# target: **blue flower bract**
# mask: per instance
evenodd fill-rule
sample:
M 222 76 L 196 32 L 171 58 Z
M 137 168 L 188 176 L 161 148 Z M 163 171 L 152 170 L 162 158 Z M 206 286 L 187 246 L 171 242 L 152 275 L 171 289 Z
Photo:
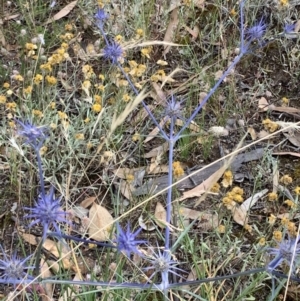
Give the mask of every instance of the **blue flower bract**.
M 288 34 L 289 33 L 293 32 L 295 29 L 295 24 L 285 24 L 284 29 L 284 33 Z
M 117 243 L 117 247 L 119 251 L 122 251 L 129 257 L 131 253 L 141 254 L 137 247 L 138 245 L 147 242 L 143 240 L 136 240 L 136 236 L 140 233 L 142 229 L 141 228 L 136 231 L 133 234 L 131 231 L 129 223 L 128 222 L 127 228 L 126 232 L 121 228 L 119 224 L 117 224 L 117 228 L 118 232 L 117 237 L 115 241 Z
M 246 33 L 248 40 L 252 41 L 255 40 L 260 40 L 263 36 L 265 34 L 266 28 L 267 28 L 265 23 L 264 22 L 263 17 L 257 24 L 251 27 L 246 30 Z
M 123 51 L 122 47 L 117 43 L 113 41 L 108 46 L 107 44 L 103 50 L 104 56 L 107 59 L 112 60 L 110 61 L 114 64 L 117 64 L 120 58 L 122 57 Z
M 300 253 L 300 250 L 299 237 L 296 239 L 289 236 L 287 240 L 283 240 L 278 246 L 278 248 L 268 248 L 267 251 L 268 251 L 270 255 L 275 255 L 275 258 L 268 264 L 266 269 L 270 272 L 271 272 L 279 266 L 282 262 L 286 262 L 291 268 L 292 272 L 295 268 L 295 263 L 294 265 L 295 260 L 299 257 Z
M 60 202 L 61 198 L 55 199 L 54 196 L 54 187 L 52 186 L 48 194 L 44 195 L 41 194 L 36 202 L 34 207 L 25 207 L 23 208 L 32 212 L 23 218 L 34 219 L 29 225 L 29 228 L 36 224 L 42 224 L 43 228 L 43 239 L 44 241 L 48 230 L 52 225 L 59 234 L 60 230 L 57 223 L 60 222 L 64 222 L 70 224 L 70 223 L 66 218 L 66 212 L 62 210 L 60 206 Z
M 18 134 L 26 139 L 26 143 L 30 145 L 35 149 L 38 150 L 42 145 L 44 141 L 47 137 L 46 133 L 47 129 L 45 126 L 39 127 L 38 127 L 29 122 L 24 123 L 18 120 L 15 121 L 21 126 L 21 128 L 18 132 Z
M 26 271 L 27 270 L 34 269 L 34 267 L 32 266 L 27 266 L 26 263 L 32 255 L 29 256 L 24 259 L 20 259 L 16 256 L 15 252 L 11 258 L 9 260 L 1 246 L 1 249 L 3 253 L 4 260 L 0 259 L 0 272 L 2 272 L 1 278 L 3 279 L 3 283 L 12 284 L 16 285 L 17 284 L 28 279 L 32 279 L 33 277 L 28 275 Z

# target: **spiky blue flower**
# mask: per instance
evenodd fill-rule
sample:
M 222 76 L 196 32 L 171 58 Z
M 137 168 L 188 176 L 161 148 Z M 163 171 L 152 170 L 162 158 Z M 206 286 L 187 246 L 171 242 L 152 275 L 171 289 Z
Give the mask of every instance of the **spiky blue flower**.
M 177 272 L 181 272 L 186 273 L 185 271 L 177 267 L 178 263 L 177 261 L 173 260 L 171 254 L 170 250 L 168 250 L 160 251 L 158 247 L 158 252 L 153 254 L 151 258 L 147 258 L 152 265 L 146 268 L 144 268 L 145 271 L 150 270 L 154 270 L 154 271 L 153 275 L 149 278 L 150 280 L 158 273 L 162 274 L 161 275 L 161 283 L 158 287 L 162 290 L 164 290 L 168 289 L 169 283 L 169 277 L 170 273 L 171 273 L 180 277 L 180 276 Z
M 278 248 L 268 248 L 267 250 L 270 255 L 275 255 L 275 257 L 266 267 L 267 271 L 271 272 L 275 270 L 282 262 L 286 262 L 291 268 L 292 272 L 295 268 L 295 263 L 296 259 L 298 259 L 300 254 L 300 250 L 299 237 L 295 238 L 291 238 L 289 235 L 287 240 L 283 240 L 278 246 Z
M 123 52 L 123 50 L 121 46 L 117 43 L 113 41 L 109 44 L 107 44 L 103 50 L 103 54 L 106 59 L 110 60 L 113 64 L 117 64 L 120 59 L 121 59 Z
M 249 28 L 245 31 L 246 35 L 246 37 L 249 41 L 253 41 L 256 40 L 260 41 L 261 39 L 264 35 L 266 31 L 267 26 L 266 25 L 262 17 L 261 20 L 253 26 Z
M 51 226 L 53 226 L 57 233 L 61 233 L 59 228 L 58 223 L 63 222 L 71 224 L 66 218 L 67 213 L 61 209 L 60 205 L 61 197 L 56 199 L 54 195 L 54 187 L 52 186 L 48 194 L 44 195 L 40 194 L 36 202 L 35 203 L 34 207 L 24 207 L 25 210 L 29 210 L 32 212 L 24 216 L 25 218 L 34 220 L 29 224 L 29 227 L 32 227 L 33 225 L 40 224 L 43 226 L 43 235 L 42 239 L 45 240 L 48 231 Z
M 117 236 L 115 240 L 119 252 L 124 252 L 129 258 L 131 253 L 135 253 L 141 255 L 141 253 L 138 249 L 137 246 L 147 242 L 144 240 L 136 240 L 136 236 L 141 232 L 142 228 L 140 228 L 136 231 L 133 234 L 131 231 L 129 222 L 127 225 L 127 230 L 125 231 L 121 228 L 119 224 L 117 222 Z
M 20 129 L 18 132 L 18 134 L 26 139 L 24 143 L 31 145 L 35 150 L 39 150 L 47 137 L 46 133 L 47 129 L 45 126 L 38 127 L 29 122 L 24 122 L 24 123 L 19 120 L 16 120 L 20 127 Z
M 32 266 L 27 266 L 26 264 L 28 260 L 33 256 L 31 255 L 29 256 L 24 259 L 21 259 L 17 257 L 16 253 L 14 253 L 10 259 L 7 257 L 2 247 L 1 246 L 1 250 L 3 254 L 4 259 L 0 259 L 0 270 L 1 274 L 0 278 L 2 279 L 1 283 L 13 284 L 15 285 L 24 281 L 26 281 L 26 279 L 33 279 L 33 277 L 29 275 L 28 274 L 28 270 L 34 269 L 34 267 Z
M 103 10 L 105 9 L 99 8 L 98 7 L 96 14 L 95 13 L 96 24 L 98 28 L 102 31 L 103 31 L 103 29 L 104 21 L 108 18 L 108 14 Z

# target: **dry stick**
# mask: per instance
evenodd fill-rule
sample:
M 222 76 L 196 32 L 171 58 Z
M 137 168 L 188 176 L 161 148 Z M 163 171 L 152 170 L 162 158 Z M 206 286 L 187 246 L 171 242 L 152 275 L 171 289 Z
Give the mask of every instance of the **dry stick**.
M 295 242 L 295 246 L 294 248 L 292 258 L 291 260 L 292 266 L 295 258 L 295 257 L 297 245 Z M 287 281 L 287 285 L 289 282 L 291 278 L 292 270 L 292 269 L 291 267 L 289 270 Z M 286 300 L 288 289 L 288 284 L 286 288 L 284 296 L 283 301 L 287 301 Z M 300 223 L 298 226 L 297 237 L 299 237 L 300 231 Z
M 171 187 L 173 187 L 179 183 L 185 180 L 189 177 L 194 175 L 201 171 L 202 171 L 216 163 L 235 155 L 239 152 L 246 150 L 246 149 L 274 136 L 289 129 L 291 129 L 298 125 L 300 125 L 300 120 L 298 123 L 292 124 L 287 127 L 270 134 L 260 139 L 242 147 L 240 149 L 236 150 L 221 158 L 211 163 L 199 170 L 197 170 L 186 177 L 172 184 Z M 120 220 L 122 218 L 128 215 L 138 208 L 146 204 L 151 200 L 156 198 L 161 194 L 168 190 L 169 186 L 158 193 L 150 197 L 126 212 L 121 216 L 117 218 L 112 222 L 108 225 L 106 225 L 106 227 L 112 225 L 116 222 Z M 84 244 L 85 243 L 81 243 L 79 244 L 73 249 L 75 250 L 70 251 L 63 256 L 50 266 L 47 268 L 50 269 L 58 262 L 62 260 L 68 256 L 72 251 L 77 250 L 80 246 Z M 24 290 L 28 287 L 37 280 L 38 280 L 38 276 L 30 282 L 26 284 L 23 288 Z M 22 290 L 19 291 L 16 296 L 20 294 L 21 294 Z M 105 229 L 103 228 L 98 230 L 100 231 L 99 232 Z M 172 288 L 172 285 L 170 285 L 170 288 Z

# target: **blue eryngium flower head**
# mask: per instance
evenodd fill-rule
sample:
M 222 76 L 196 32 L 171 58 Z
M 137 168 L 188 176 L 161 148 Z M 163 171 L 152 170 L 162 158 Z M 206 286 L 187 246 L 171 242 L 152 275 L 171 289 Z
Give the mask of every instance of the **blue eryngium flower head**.
M 7 257 L 2 247 L 1 248 L 4 259 L 0 259 L 0 271 L 1 275 L 0 278 L 2 278 L 3 283 L 12 284 L 16 285 L 17 284 L 26 280 L 27 279 L 33 279 L 33 277 L 27 274 L 28 270 L 33 269 L 35 268 L 32 266 L 28 266 L 26 265 L 27 261 L 31 258 L 32 254 L 24 259 L 19 259 L 16 254 L 15 252 L 10 259 Z
M 25 142 L 26 143 L 32 146 L 37 151 L 41 148 L 44 141 L 47 137 L 46 133 L 47 129 L 45 126 L 38 127 L 29 122 L 24 122 L 24 123 L 18 120 L 16 120 L 20 127 L 18 134 L 26 139 Z
M 252 41 L 256 40 L 260 41 L 264 35 L 267 27 L 262 17 L 261 20 L 253 26 L 249 28 L 245 31 L 247 40 Z
M 104 21 L 108 18 L 108 14 L 101 8 L 98 8 L 96 14 L 95 13 L 96 25 L 97 25 L 99 29 L 103 30 Z
M 34 207 L 24 207 L 25 210 L 29 210 L 32 212 L 24 216 L 24 218 L 33 219 L 33 220 L 29 225 L 29 228 L 36 224 L 41 224 L 43 227 L 43 236 L 42 240 L 44 241 L 46 237 L 48 230 L 52 225 L 59 234 L 60 232 L 58 225 L 59 222 L 63 222 L 71 224 L 66 218 L 67 213 L 61 209 L 60 204 L 61 197 L 55 200 L 54 191 L 53 185 L 47 195 L 40 194 L 36 202 L 35 203 Z
M 295 268 L 295 263 L 296 259 L 298 259 L 300 254 L 300 250 L 299 237 L 295 238 L 291 238 L 289 235 L 287 240 L 283 240 L 278 246 L 278 248 L 268 248 L 267 250 L 270 255 L 275 255 L 275 258 L 268 264 L 266 268 L 270 273 L 279 266 L 282 262 L 286 262 L 290 267 L 293 272 Z
M 117 236 L 115 240 L 119 252 L 123 251 L 129 258 L 131 253 L 135 253 L 141 255 L 141 253 L 138 249 L 137 246 L 141 244 L 146 243 L 146 241 L 142 240 L 136 240 L 136 236 L 141 232 L 142 228 L 139 229 L 133 233 L 131 231 L 129 222 L 127 225 L 127 230 L 125 231 L 121 228 L 119 224 L 117 222 Z
M 95 16 L 96 20 L 99 21 L 103 22 L 104 21 L 108 18 L 108 14 L 103 10 L 105 9 L 99 8 L 98 8 L 96 13 Z
M 119 60 L 122 57 L 123 51 L 122 47 L 117 43 L 113 41 L 109 44 L 107 44 L 103 50 L 104 57 L 109 60 L 114 64 L 117 64 Z

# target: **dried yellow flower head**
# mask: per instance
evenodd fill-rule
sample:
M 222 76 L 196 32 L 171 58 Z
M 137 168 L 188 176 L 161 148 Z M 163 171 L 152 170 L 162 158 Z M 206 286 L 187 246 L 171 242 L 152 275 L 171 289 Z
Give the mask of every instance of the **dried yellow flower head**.
M 221 224 L 221 225 L 218 226 L 217 231 L 222 234 L 224 234 L 226 230 L 225 226 Z
M 220 185 L 217 183 L 216 183 L 211 187 L 210 191 L 214 193 L 218 193 L 220 190 Z
M 82 133 L 78 133 L 76 134 L 75 135 L 75 139 L 78 140 L 84 140 L 84 134 Z
M 128 183 L 132 183 L 134 180 L 134 175 L 130 174 L 126 175 L 126 180 Z
M 295 195 L 300 195 L 300 188 L 298 185 L 294 190 L 294 192 L 297 194 Z
M 273 233 L 273 239 L 277 241 L 277 242 L 281 242 L 282 240 L 282 236 L 283 236 L 281 231 L 275 230 Z
M 271 201 L 275 201 L 279 198 L 278 197 L 277 193 L 273 192 L 272 192 L 268 194 L 268 200 Z
M 0 104 L 5 104 L 7 99 L 6 96 L 2 95 L 0 95 Z
M 283 175 L 280 179 L 280 183 L 281 181 L 284 185 L 288 185 L 292 183 L 293 181 L 292 177 L 290 177 L 290 176 L 286 174 L 287 175 Z
M 263 124 L 266 130 L 267 130 L 271 133 L 275 132 L 278 128 L 279 127 L 277 123 L 270 120 L 270 119 L 266 119 L 262 121 Z
M 101 111 L 102 107 L 99 103 L 95 103 L 92 107 L 92 110 L 97 113 L 99 113 Z
M 274 225 L 274 224 L 276 221 L 276 217 L 272 214 L 268 217 L 268 221 L 270 225 Z
M 223 179 L 221 183 L 224 188 L 226 188 L 232 185 L 233 181 L 233 175 L 231 171 L 229 169 L 227 172 L 226 170 L 224 174 L 223 175 Z
M 176 176 L 176 178 L 181 176 L 184 175 L 184 171 L 179 161 L 175 161 L 175 163 L 174 161 L 172 165 L 173 167 L 173 174 L 175 178 Z
M 264 246 L 266 243 L 266 239 L 263 237 L 262 236 L 259 240 L 258 244 L 261 246 Z
M 284 201 L 285 204 L 291 208 L 296 208 L 297 207 L 296 203 L 289 199 L 288 199 Z

